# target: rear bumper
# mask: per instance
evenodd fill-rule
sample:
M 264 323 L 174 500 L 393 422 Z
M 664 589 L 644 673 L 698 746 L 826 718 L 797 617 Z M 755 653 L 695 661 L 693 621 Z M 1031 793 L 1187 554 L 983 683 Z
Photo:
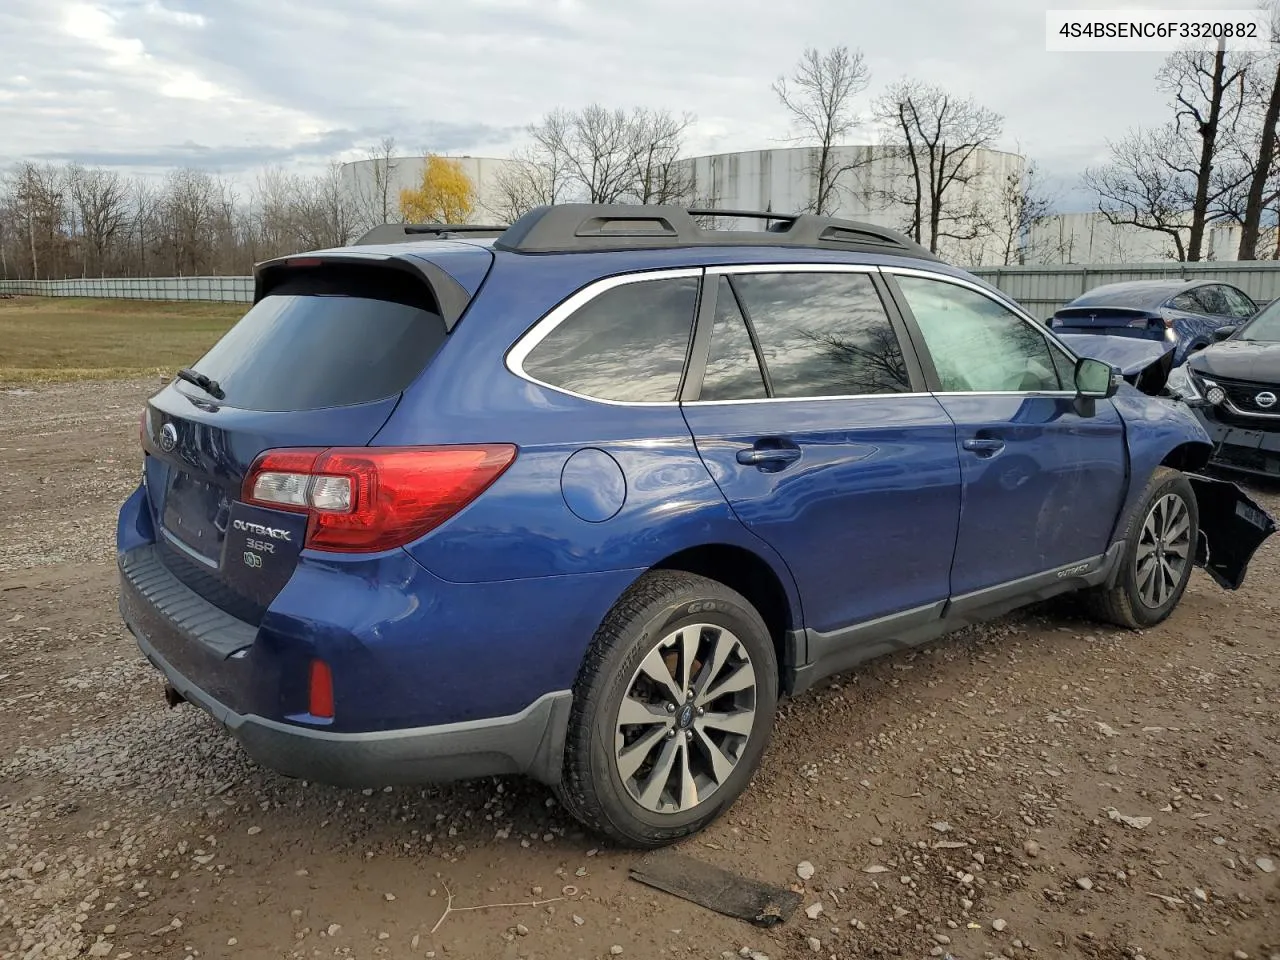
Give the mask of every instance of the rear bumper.
M 524 774 L 552 785 L 558 783 L 571 698 L 570 691 L 548 693 L 517 715 L 404 730 L 345 734 L 302 728 L 252 715 L 238 714 L 205 692 L 170 665 L 140 633 L 134 632 L 140 649 L 184 699 L 210 714 L 230 732 L 255 761 L 284 775 L 338 786 L 363 787 L 459 780 L 493 775 Z
M 523 774 L 553 785 L 559 782 L 571 701 L 570 690 L 552 690 L 514 714 L 405 728 L 347 732 L 300 725 L 263 716 L 238 704 L 279 700 L 268 690 L 274 679 L 266 661 L 254 653 L 263 641 L 258 628 L 233 618 L 186 587 L 153 558 L 154 548 L 145 546 L 120 555 L 120 612 L 142 652 L 182 697 L 211 715 L 261 764 L 286 775 L 334 785 L 364 787 L 457 780 L 494 775 Z

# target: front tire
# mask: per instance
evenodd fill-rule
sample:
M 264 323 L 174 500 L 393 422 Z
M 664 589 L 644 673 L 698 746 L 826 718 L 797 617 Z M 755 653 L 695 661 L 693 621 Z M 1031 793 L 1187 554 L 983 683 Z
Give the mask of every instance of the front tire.
M 1170 615 L 1182 598 L 1191 574 L 1199 535 L 1198 506 L 1193 488 L 1181 472 L 1161 466 L 1155 471 L 1130 522 L 1121 568 L 1113 587 L 1093 589 L 1086 594 L 1090 611 L 1097 619 L 1130 629 L 1146 628 L 1159 624 Z
M 560 793 L 564 806 L 587 826 L 621 844 L 641 848 L 659 847 L 698 832 L 728 808 L 751 780 L 770 737 L 777 700 L 778 671 L 772 637 L 757 611 L 740 594 L 713 580 L 680 571 L 657 571 L 642 576 L 619 600 L 599 627 L 575 685 Z

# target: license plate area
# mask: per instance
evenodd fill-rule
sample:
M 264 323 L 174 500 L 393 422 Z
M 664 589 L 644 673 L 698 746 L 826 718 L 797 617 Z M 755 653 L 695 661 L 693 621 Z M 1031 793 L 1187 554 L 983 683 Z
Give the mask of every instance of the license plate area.
M 232 502 L 225 490 L 218 486 L 182 470 L 174 470 L 171 474 L 164 501 L 162 524 L 171 536 L 202 558 L 211 566 L 217 561 L 221 550 Z

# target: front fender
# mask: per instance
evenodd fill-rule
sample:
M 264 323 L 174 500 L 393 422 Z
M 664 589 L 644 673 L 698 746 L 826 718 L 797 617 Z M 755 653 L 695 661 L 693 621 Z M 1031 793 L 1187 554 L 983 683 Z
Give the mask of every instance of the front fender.
M 1126 449 L 1129 468 L 1128 489 L 1114 528 L 1113 541 L 1122 537 L 1148 483 L 1157 468 L 1175 460 L 1178 468 L 1196 470 L 1206 465 L 1214 448 L 1203 426 L 1190 409 L 1180 402 L 1169 399 L 1147 396 L 1125 384 L 1112 400 L 1124 423 Z
M 1196 562 L 1224 589 L 1237 590 L 1244 581 L 1248 564 L 1262 543 L 1277 530 L 1275 520 L 1259 505 L 1234 483 L 1197 474 L 1186 474 L 1195 493 L 1199 509 L 1200 529 L 1203 542 L 1197 552 Z

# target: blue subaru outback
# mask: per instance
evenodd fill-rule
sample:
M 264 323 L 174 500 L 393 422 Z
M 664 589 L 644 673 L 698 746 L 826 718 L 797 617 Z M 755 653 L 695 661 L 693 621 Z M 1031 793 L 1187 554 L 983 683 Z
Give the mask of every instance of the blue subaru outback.
M 358 244 L 260 264 L 252 309 L 203 357 L 147 402 L 141 425 L 143 479 L 120 511 L 117 539 L 122 615 L 145 656 L 165 675 L 170 703 L 187 700 L 216 717 L 260 763 L 296 778 L 363 786 L 523 773 L 549 784 L 582 822 L 621 843 L 654 847 L 696 832 L 732 804 L 762 760 L 779 698 L 862 661 L 1065 591 L 1080 591 L 1099 618 L 1130 629 L 1158 625 L 1177 606 L 1196 563 L 1233 590 L 1273 521 L 1234 485 L 1194 475 L 1212 451 L 1203 429 L 1185 406 L 1139 392 L 1105 359 L 1080 358 L 1002 294 L 890 230 L 809 215 L 778 217 L 763 231 L 713 231 L 680 207 L 565 205 L 536 209 L 503 231 L 385 226 Z

